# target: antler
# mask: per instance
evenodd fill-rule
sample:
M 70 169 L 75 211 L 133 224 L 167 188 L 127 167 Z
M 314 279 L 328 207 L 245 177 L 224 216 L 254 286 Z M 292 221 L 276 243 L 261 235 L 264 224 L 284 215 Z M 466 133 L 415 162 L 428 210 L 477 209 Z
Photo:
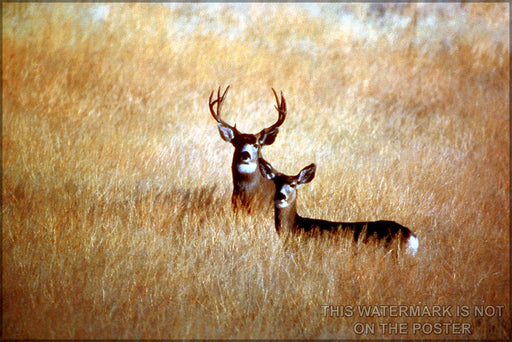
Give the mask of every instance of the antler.
M 272 90 L 276 100 L 277 105 L 276 103 L 275 107 L 279 114 L 278 121 L 271 126 L 262 130 L 262 132 L 267 133 L 272 131 L 282 125 L 282 124 L 285 120 L 287 112 L 285 99 L 284 98 L 282 91 L 281 92 L 281 100 L 280 102 L 277 94 L 273 87 Z
M 222 96 L 220 96 L 220 86 L 219 86 L 217 94 L 217 98 L 216 100 L 212 102 L 212 98 L 214 93 L 214 91 L 211 92 L 209 99 L 209 105 L 210 111 L 212 115 L 217 122 L 222 124 L 230 128 L 234 129 L 234 127 L 228 124 L 224 121 L 221 119 L 220 114 L 223 102 L 228 91 L 230 86 L 228 85 Z M 215 112 L 214 107 L 216 103 L 217 107 Z

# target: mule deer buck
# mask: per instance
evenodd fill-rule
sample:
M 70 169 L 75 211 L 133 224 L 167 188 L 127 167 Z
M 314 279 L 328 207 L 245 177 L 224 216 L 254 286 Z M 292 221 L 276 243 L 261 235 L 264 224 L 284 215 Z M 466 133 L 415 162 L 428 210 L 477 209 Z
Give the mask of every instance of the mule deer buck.
M 221 96 L 220 94 L 220 86 L 217 92 L 217 99 L 211 101 L 215 92 L 210 93 L 209 104 L 210 111 L 213 117 L 218 123 L 218 127 L 221 138 L 227 142 L 230 142 L 235 148 L 231 167 L 233 182 L 232 205 L 233 209 L 241 209 L 249 213 L 258 207 L 271 206 L 275 190 L 274 183 L 263 177 L 259 170 L 259 159 L 261 156 L 261 148 L 266 145 L 271 145 L 275 140 L 280 127 L 284 121 L 287 113 L 285 100 L 281 91 L 281 100 L 280 102 L 276 91 L 272 88 L 277 103 L 275 107 L 278 112 L 278 118 L 276 122 L 269 127 L 265 128 L 256 134 L 250 134 L 242 133 L 237 130 L 236 125 L 232 126 L 221 119 L 221 109 L 229 88 L 229 85 Z
M 297 234 L 304 233 L 312 235 L 328 232 L 332 233 L 339 232 L 345 232 L 353 235 L 354 240 L 357 242 L 362 233 L 363 235 L 363 242 L 373 239 L 383 242 L 387 246 L 398 239 L 399 246 L 405 246 L 410 253 L 414 256 L 417 250 L 419 244 L 417 236 L 407 228 L 395 222 L 391 221 L 355 222 L 333 222 L 324 220 L 305 218 L 298 215 L 296 207 L 297 189 L 304 184 L 311 182 L 315 175 L 316 168 L 315 164 L 311 164 L 305 167 L 295 176 L 291 176 L 280 173 L 264 160 L 260 159 L 259 163 L 261 173 L 265 178 L 274 182 L 275 186 L 274 206 L 275 208 L 275 224 L 278 235 L 285 233 Z

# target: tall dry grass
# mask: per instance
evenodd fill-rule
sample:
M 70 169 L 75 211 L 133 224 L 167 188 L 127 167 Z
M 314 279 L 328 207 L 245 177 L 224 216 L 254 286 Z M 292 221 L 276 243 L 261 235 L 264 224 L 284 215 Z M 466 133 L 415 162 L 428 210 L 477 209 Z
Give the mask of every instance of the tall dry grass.
M 278 4 L 223 5 L 193 4 L 3 4 L 2 228 L 2 338 L 434 338 L 510 339 L 509 81 L 508 4 L 375 6 L 350 4 L 319 5 L 321 18 L 296 5 Z M 256 132 L 276 118 L 270 86 L 283 91 L 290 111 L 275 144 L 264 149 L 265 158 L 281 171 L 292 174 L 313 161 L 319 166 L 315 180 L 300 190 L 298 208 L 302 215 L 337 220 L 393 219 L 413 229 L 421 240 L 417 257 L 396 259 L 371 245 L 353 245 L 340 238 L 306 241 L 295 251 L 283 246 L 274 230 L 272 213 L 248 217 L 232 213 L 229 208 L 231 147 L 221 140 L 206 105 L 209 91 L 226 84 L 233 86 L 224 108 L 225 118 L 243 131 Z M 454 317 L 396 317 L 324 316 L 322 305 L 360 306 L 365 305 L 452 305 Z M 471 334 L 411 332 L 413 324 L 463 323 L 471 325 Z M 455 316 L 455 307 L 504 306 L 502 314 Z M 408 333 L 383 334 L 378 324 L 408 323 Z M 375 324 L 375 334 L 357 334 L 357 323 Z

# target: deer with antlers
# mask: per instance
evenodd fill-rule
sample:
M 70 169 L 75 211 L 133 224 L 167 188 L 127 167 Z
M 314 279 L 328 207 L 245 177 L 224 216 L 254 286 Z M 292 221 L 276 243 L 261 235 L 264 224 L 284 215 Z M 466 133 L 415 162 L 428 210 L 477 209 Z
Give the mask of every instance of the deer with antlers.
M 271 205 L 275 190 L 275 187 L 273 182 L 263 177 L 259 169 L 259 158 L 261 158 L 261 150 L 263 146 L 273 144 L 281 126 L 285 120 L 287 112 L 285 99 L 281 91 L 281 101 L 274 89 L 272 89 L 277 103 L 275 107 L 278 112 L 278 118 L 276 122 L 269 127 L 263 129 L 257 134 L 242 133 L 237 130 L 236 125 L 232 126 L 225 122 L 221 117 L 221 109 L 229 89 L 229 85 L 222 95 L 219 87 L 216 99 L 212 101 L 214 91 L 210 94 L 209 101 L 209 106 L 211 114 L 217 122 L 220 135 L 223 140 L 232 144 L 235 149 L 233 156 L 231 168 L 233 181 L 232 204 L 233 209 L 251 212 L 258 208 L 264 208 Z

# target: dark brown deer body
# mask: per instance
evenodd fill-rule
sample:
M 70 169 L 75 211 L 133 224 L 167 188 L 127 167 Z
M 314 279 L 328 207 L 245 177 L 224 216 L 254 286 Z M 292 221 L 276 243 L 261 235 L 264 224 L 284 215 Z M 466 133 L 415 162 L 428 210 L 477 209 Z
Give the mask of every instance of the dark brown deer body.
M 317 219 L 305 218 L 297 214 L 296 204 L 297 188 L 313 180 L 315 173 L 316 167 L 313 163 L 306 167 L 296 176 L 288 176 L 278 172 L 269 163 L 260 158 L 260 169 L 263 176 L 268 179 L 273 181 L 275 185 L 274 205 L 275 209 L 275 224 L 278 234 L 308 234 L 312 236 L 320 234 L 324 232 L 333 233 L 344 233 L 351 234 L 356 242 L 362 237 L 364 243 L 371 239 L 383 242 L 387 246 L 398 239 L 399 246 L 405 246 L 412 255 L 416 253 L 418 246 L 418 240 L 415 234 L 405 227 L 393 221 L 349 222 L 335 222 Z
M 209 105 L 211 114 L 218 123 L 219 132 L 222 139 L 232 144 L 235 149 L 231 166 L 233 183 L 232 204 L 233 209 L 242 209 L 243 211 L 250 212 L 256 209 L 264 209 L 271 205 L 275 190 L 275 186 L 273 182 L 263 177 L 259 170 L 259 160 L 261 157 L 261 148 L 266 145 L 270 145 L 274 142 L 280 127 L 284 121 L 286 116 L 286 103 L 282 92 L 280 101 L 274 89 L 272 89 L 277 103 L 276 108 L 279 114 L 277 122 L 271 126 L 262 130 L 256 134 L 248 134 L 239 132 L 235 126 L 231 126 L 221 119 L 221 108 L 227 92 L 230 86 L 228 86 L 221 97 L 219 87 L 216 100 L 212 101 L 213 91 L 209 99 Z

